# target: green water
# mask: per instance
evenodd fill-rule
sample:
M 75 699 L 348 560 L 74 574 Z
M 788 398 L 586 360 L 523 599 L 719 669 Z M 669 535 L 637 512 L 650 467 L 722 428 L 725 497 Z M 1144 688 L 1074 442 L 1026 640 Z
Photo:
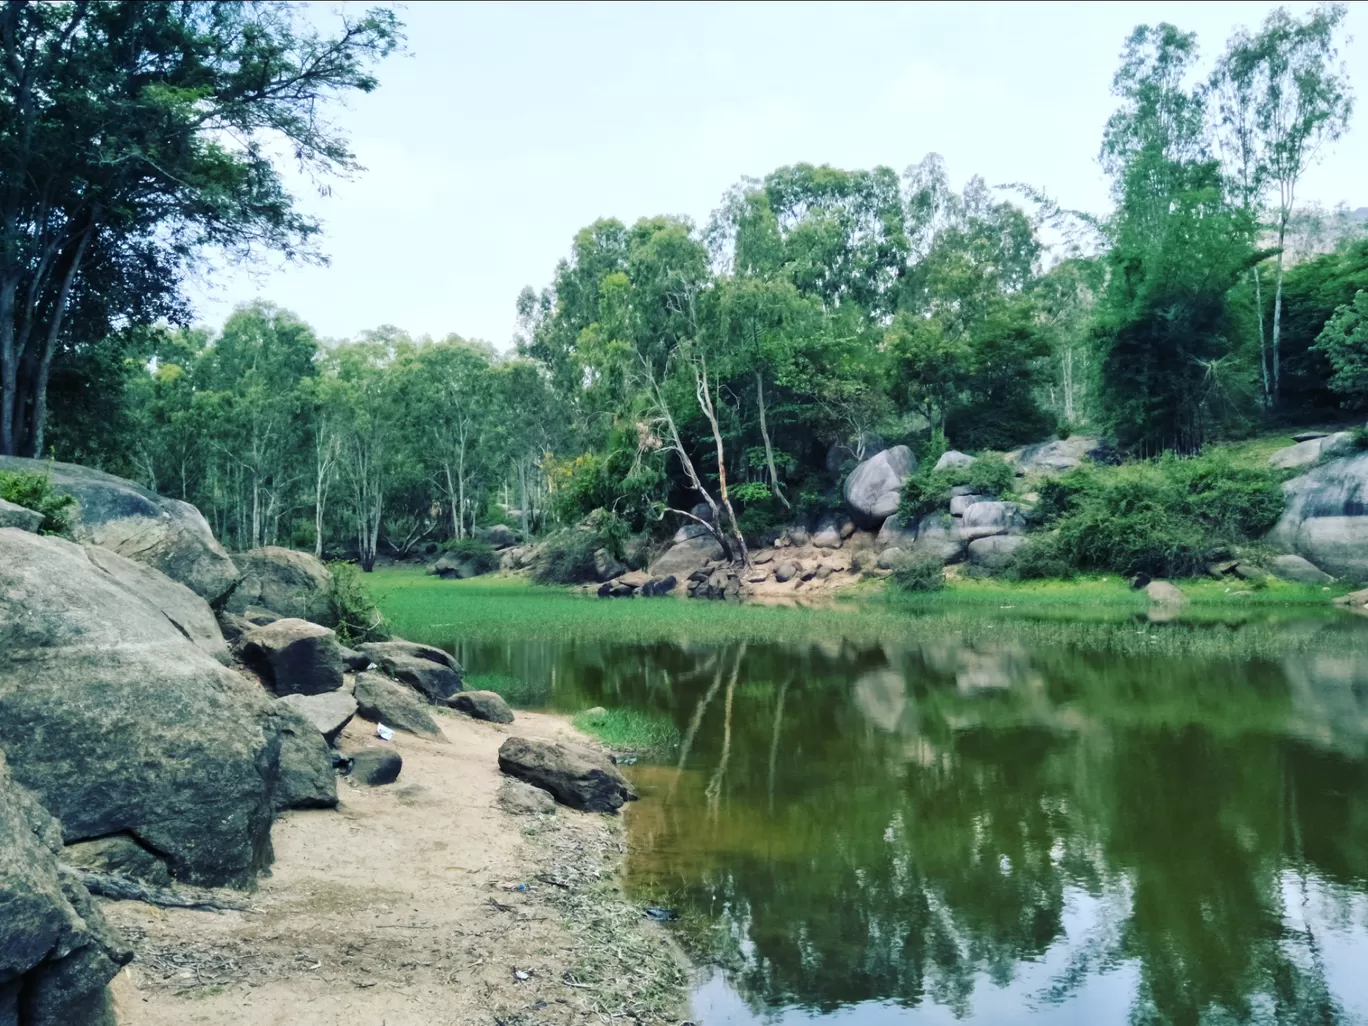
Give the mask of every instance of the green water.
M 1071 645 L 1068 630 L 969 630 L 953 619 L 919 618 L 916 629 L 883 641 L 819 618 L 808 641 L 632 642 L 521 634 L 452 645 L 470 672 L 520 680 L 524 702 L 573 712 L 594 705 L 630 708 L 673 727 L 680 745 L 627 768 L 643 797 L 628 812 L 628 885 L 636 899 L 679 911 L 672 929 L 707 974 L 693 995 L 693 1017 L 705 1025 L 770 1023 L 1368 1023 L 1368 620 L 1319 617 L 1253 625 L 1115 624 L 1113 642 L 1086 631 Z

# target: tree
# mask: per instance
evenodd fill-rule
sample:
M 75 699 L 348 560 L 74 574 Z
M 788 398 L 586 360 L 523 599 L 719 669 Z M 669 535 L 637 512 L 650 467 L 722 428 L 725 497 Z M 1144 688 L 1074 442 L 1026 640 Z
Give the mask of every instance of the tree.
M 351 171 L 356 165 L 340 134 L 323 117 L 328 101 L 339 93 L 376 87 L 367 67 L 398 45 L 398 24 L 392 12 L 377 9 L 347 22 L 334 38 L 301 26 L 301 16 L 289 6 L 265 3 L 132 4 L 108 2 L 35 3 L 7 0 L 0 9 L 0 453 L 39 455 L 44 445 L 47 385 L 59 347 L 73 335 L 73 312 L 85 337 L 104 337 L 129 313 L 161 315 L 174 308 L 178 282 L 207 247 L 238 255 L 262 248 L 309 256 L 319 226 L 295 210 L 266 146 L 284 140 L 300 163 L 315 174 Z
M 1275 278 L 1267 389 L 1269 405 L 1278 405 L 1281 385 L 1281 335 L 1286 242 L 1298 186 L 1307 169 L 1321 157 L 1324 146 L 1337 140 L 1347 128 L 1353 105 L 1346 69 L 1337 64 L 1339 40 L 1347 9 L 1343 4 L 1325 4 L 1298 20 L 1279 7 L 1270 13 L 1257 34 L 1242 30 L 1233 35 L 1213 77 L 1221 99 L 1222 123 L 1238 157 L 1238 178 L 1242 201 L 1251 206 L 1261 205 L 1263 193 L 1270 187 L 1276 190 L 1272 227 L 1276 237 Z
M 1361 408 L 1368 404 L 1368 291 L 1358 291 L 1351 303 L 1339 307 L 1318 337 L 1314 348 L 1328 359 L 1334 372 L 1329 382 L 1331 388 L 1344 397 L 1345 404 L 1353 408 Z

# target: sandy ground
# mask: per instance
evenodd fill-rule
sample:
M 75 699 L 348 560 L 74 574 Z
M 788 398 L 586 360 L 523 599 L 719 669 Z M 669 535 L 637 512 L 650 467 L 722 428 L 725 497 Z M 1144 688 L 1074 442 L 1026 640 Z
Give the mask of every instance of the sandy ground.
M 138 956 L 113 984 L 121 1026 L 434 1026 L 465 1023 L 510 1026 L 614 1021 L 673 1022 L 686 980 L 669 938 L 622 898 L 615 881 L 625 842 L 620 819 L 556 808 L 554 814 L 511 813 L 496 802 L 504 779 L 497 769 L 497 747 L 507 735 L 581 739 L 563 720 L 520 712 L 516 724 L 503 727 L 443 713 L 441 720 L 449 745 L 397 734 L 394 743 L 405 759 L 400 780 L 389 787 L 364 788 L 339 779 L 339 809 L 287 813 L 273 827 L 276 862 L 245 913 L 165 910 L 134 902 L 106 902 L 108 918 L 132 941 Z M 349 750 L 374 743 L 373 726 L 358 720 L 348 727 L 340 746 Z

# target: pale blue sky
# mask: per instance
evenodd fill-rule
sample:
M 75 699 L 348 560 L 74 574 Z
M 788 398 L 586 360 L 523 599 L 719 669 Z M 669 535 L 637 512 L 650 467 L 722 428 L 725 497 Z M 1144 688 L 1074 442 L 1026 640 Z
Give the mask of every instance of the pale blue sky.
M 335 182 L 327 196 L 303 192 L 303 207 L 324 219 L 330 267 L 283 268 L 276 262 L 213 274 L 192 290 L 201 319 L 217 326 L 235 303 L 260 296 L 297 312 L 325 336 L 342 337 L 388 322 L 420 335 L 456 332 L 507 347 L 513 331 L 515 297 L 523 285 L 544 286 L 576 230 L 598 218 L 682 214 L 702 223 L 736 180 L 800 160 L 853 168 L 884 164 L 901 171 L 933 150 L 943 155 L 955 184 L 978 172 L 990 183 L 1030 181 L 1073 208 L 1105 211 L 1108 191 L 1095 159 L 1102 127 L 1114 104 L 1108 89 L 1123 39 L 1135 23 L 1167 20 L 1199 34 L 1205 60 L 1215 58 L 1233 26 L 1257 24 L 1274 3 L 875 4 L 641 5 L 466 5 L 428 2 L 404 8 L 410 52 L 380 67 L 381 87 L 337 114 L 366 170 L 353 181 Z M 1368 95 L 1349 133 L 1305 179 L 1303 199 L 1368 206 Z M 1368 92 L 1368 43 L 1355 39 L 1344 54 L 1357 90 Z M 1368 5 L 1358 3 L 1349 14 L 1350 33 L 1368 34 Z

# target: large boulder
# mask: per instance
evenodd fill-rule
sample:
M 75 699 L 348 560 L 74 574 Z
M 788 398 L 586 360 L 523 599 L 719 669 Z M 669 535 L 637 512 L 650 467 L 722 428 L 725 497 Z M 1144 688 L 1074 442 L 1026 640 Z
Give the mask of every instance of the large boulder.
M 904 549 L 898 546 L 890 546 L 878 554 L 877 565 L 880 569 L 891 570 L 896 569 L 904 563 L 908 557 Z
M 859 464 L 846 480 L 844 488 L 844 498 L 855 520 L 862 526 L 872 529 L 879 527 L 887 517 L 896 513 L 906 481 L 916 471 L 917 461 L 910 449 L 903 444 L 883 451 Z
M 1334 581 L 1334 577 L 1326 573 L 1304 558 L 1294 554 L 1283 554 L 1275 557 L 1270 564 L 1270 570 L 1276 577 L 1297 583 L 1312 584 L 1328 584 Z
M 397 684 L 379 673 L 363 672 L 356 675 L 354 694 L 357 705 L 357 714 L 364 719 L 417 735 L 434 738 L 443 738 L 441 729 L 428 712 L 423 701 L 412 688 Z
M 599 548 L 594 552 L 593 557 L 597 581 L 605 582 L 621 575 L 627 571 L 627 566 L 619 560 L 606 548 Z
M 546 790 L 562 803 L 584 811 L 615 812 L 627 801 L 635 800 L 637 795 L 615 765 L 604 755 L 584 747 L 565 742 L 550 742 L 510 736 L 499 748 L 499 766 L 504 773 Z
M 986 537 L 1024 531 L 1026 522 L 1017 503 L 994 501 L 977 501 L 966 508 L 960 520 L 960 533 L 968 541 Z
M 446 652 L 433 647 L 400 640 L 373 642 L 359 646 L 358 650 L 369 658 L 388 676 L 413 688 L 434 704 L 446 704 L 451 697 L 462 690 L 462 671 L 458 662 Z
M 898 547 L 905 550 L 911 548 L 916 538 L 916 530 L 915 525 L 908 527 L 904 526 L 900 517 L 895 514 L 885 520 L 876 537 L 875 548 L 881 551 L 891 547 Z
M 955 469 L 966 469 L 975 462 L 975 457 L 955 450 L 950 450 L 942 454 L 934 466 L 934 470 L 939 471 Z
M 957 562 L 965 558 L 967 541 L 955 525 L 953 518 L 942 514 L 929 514 L 920 520 L 917 527 L 916 540 L 912 547 L 913 553 L 934 557 L 945 563 Z
M 652 577 L 686 577 L 693 571 L 709 562 L 724 558 L 724 550 L 710 533 L 689 538 L 675 543 L 649 567 L 649 571 Z
M 816 548 L 835 549 L 840 548 L 843 540 L 839 525 L 830 522 L 819 525 L 810 543 Z
M 132 952 L 111 932 L 101 913 L 75 875 L 58 862 L 63 854 L 61 826 L 27 791 L 15 782 L 0 754 L 0 1024 L 7 1026 L 114 1026 L 116 1019 L 106 985 L 132 957 Z
M 1283 550 L 1303 557 L 1325 572 L 1357 583 L 1368 582 L 1368 452 L 1321 464 L 1305 474 L 1283 483 L 1285 504 L 1282 516 L 1269 535 L 1269 541 Z
M 1353 434 L 1349 432 L 1338 432 L 1330 435 L 1321 435 L 1301 441 L 1294 445 L 1277 450 L 1269 457 L 1268 464 L 1275 469 L 1300 469 L 1313 466 L 1323 459 L 1350 453 L 1354 447 Z
M 476 530 L 476 536 L 498 550 L 509 548 L 517 544 L 519 538 L 512 528 L 504 524 L 493 524 Z
M 15 528 L 35 534 L 39 529 L 44 518 L 42 514 L 19 505 L 0 499 L 0 528 Z
M 316 695 L 338 690 L 342 687 L 344 667 L 341 647 L 333 630 L 298 618 L 285 618 L 251 629 L 242 635 L 234 649 L 238 657 L 260 675 L 264 683 L 277 695 Z
M 158 495 L 134 483 L 94 469 L 66 463 L 0 456 L 0 470 L 48 475 L 54 490 L 76 498 L 71 534 L 76 540 L 104 547 L 156 569 L 193 590 L 215 606 L 223 602 L 240 578 L 237 566 L 214 537 L 202 514 L 188 503 Z
M 1094 437 L 1071 436 L 1062 440 L 1051 440 L 1034 444 L 1008 454 L 1005 458 L 1013 465 L 1018 475 L 1050 475 L 1059 474 L 1079 466 L 1086 457 L 1100 446 L 1100 440 Z
M 173 876 L 191 883 L 249 885 L 271 859 L 270 831 L 283 723 L 262 690 L 197 647 L 153 602 L 92 563 L 86 548 L 64 540 L 0 529 L 0 744 L 15 780 L 32 790 L 60 823 L 67 843 L 125 832 L 165 860 Z
M 281 697 L 278 702 L 303 716 L 329 744 L 333 743 L 346 725 L 358 711 L 358 703 L 354 696 L 342 690 L 309 695 L 291 694 Z
M 250 607 L 270 609 L 282 616 L 302 619 L 335 628 L 336 620 L 329 597 L 332 575 L 323 563 L 310 553 L 274 546 L 269 546 L 235 554 L 234 561 L 242 577 L 227 601 L 226 608 L 233 613 L 242 614 Z
M 992 535 L 978 538 L 968 543 L 967 552 L 970 564 L 995 573 L 1008 569 L 1015 560 L 1017 552 L 1028 541 L 1025 537 L 1017 535 Z
M 315 723 L 282 700 L 273 704 L 281 725 L 277 776 L 272 798 L 274 810 L 303 808 L 331 808 L 338 804 L 337 790 L 332 751 Z

